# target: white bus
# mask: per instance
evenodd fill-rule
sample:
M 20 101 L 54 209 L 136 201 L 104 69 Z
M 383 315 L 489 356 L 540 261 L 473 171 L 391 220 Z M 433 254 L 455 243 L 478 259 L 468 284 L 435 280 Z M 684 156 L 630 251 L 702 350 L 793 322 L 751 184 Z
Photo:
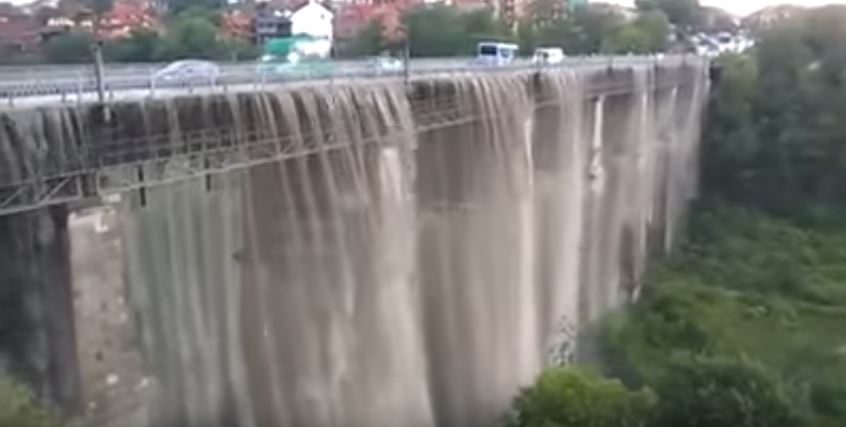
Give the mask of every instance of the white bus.
M 517 57 L 518 51 L 518 47 L 516 44 L 495 42 L 480 42 L 477 46 L 477 60 L 485 65 L 492 65 L 497 66 L 506 65 L 512 62 Z

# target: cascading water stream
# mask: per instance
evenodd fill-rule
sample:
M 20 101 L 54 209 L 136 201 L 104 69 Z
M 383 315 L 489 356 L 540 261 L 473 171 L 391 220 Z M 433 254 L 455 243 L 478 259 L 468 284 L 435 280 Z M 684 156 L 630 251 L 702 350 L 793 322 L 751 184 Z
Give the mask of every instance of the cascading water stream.
M 662 76 L 651 65 L 613 71 L 553 70 L 414 81 L 407 87 L 399 83 L 354 84 L 116 104 L 106 124 L 94 109 L 5 113 L 0 138 L 0 174 L 20 176 L 47 171 L 73 159 L 71 147 L 97 141 L 87 154 L 104 162 L 135 161 L 154 154 L 182 157 L 129 169 L 124 176 L 144 179 L 198 166 L 190 150 L 214 148 L 202 162 L 249 161 L 273 154 L 278 157 L 247 168 L 126 193 L 117 206 L 119 233 L 85 236 L 122 245 L 124 254 L 111 278 L 89 272 L 81 261 L 72 266 L 75 291 L 96 297 L 98 281 L 124 286 L 138 327 L 137 341 L 124 352 L 141 352 L 150 385 L 141 404 L 150 414 L 149 426 L 212 427 L 316 426 L 493 426 L 499 421 L 514 394 L 545 366 L 571 363 L 575 357 L 575 334 L 587 331 L 599 316 L 635 296 L 648 248 L 669 240 L 695 190 L 694 168 L 704 81 L 695 68 L 688 77 L 691 88 L 662 90 L 651 87 Z M 163 141 L 158 145 L 141 145 L 124 154 L 107 156 L 109 148 L 125 138 Z M 32 229 L 27 238 L 0 246 L 7 253 L 31 253 Z M 592 96 L 592 89 L 613 83 L 631 88 L 627 93 Z M 15 276 L 17 270 L 0 268 L 0 278 Z M 580 356 L 594 357 L 587 339 Z M 70 240 L 82 236 L 71 221 Z M 77 330 L 94 327 L 78 320 Z M 59 237 L 45 244 L 59 248 Z

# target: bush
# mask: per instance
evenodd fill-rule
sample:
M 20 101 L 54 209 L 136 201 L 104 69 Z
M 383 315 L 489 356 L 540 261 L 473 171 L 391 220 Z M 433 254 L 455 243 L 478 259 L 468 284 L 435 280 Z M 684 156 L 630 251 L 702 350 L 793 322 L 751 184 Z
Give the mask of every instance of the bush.
M 659 400 L 657 411 L 657 427 L 796 427 L 803 425 L 792 409 L 779 383 L 758 366 L 743 360 L 719 358 L 687 357 L 677 359 L 672 363 L 663 379 L 655 385 Z
M 593 373 L 566 368 L 557 368 L 545 371 L 531 388 L 527 389 L 515 400 L 513 412 L 507 423 L 507 427 L 640 427 L 649 425 L 655 403 L 654 395 L 648 390 L 632 392 L 618 381 L 605 379 Z
M 60 424 L 57 419 L 39 405 L 31 391 L 24 386 L 17 383 L 7 378 L 0 376 L 0 427 L 58 427 Z
M 55 63 L 90 63 L 93 59 L 91 47 L 92 43 L 92 36 L 88 33 L 81 32 L 79 33 L 72 33 L 55 36 L 48 41 L 45 46 L 45 52 L 48 62 Z

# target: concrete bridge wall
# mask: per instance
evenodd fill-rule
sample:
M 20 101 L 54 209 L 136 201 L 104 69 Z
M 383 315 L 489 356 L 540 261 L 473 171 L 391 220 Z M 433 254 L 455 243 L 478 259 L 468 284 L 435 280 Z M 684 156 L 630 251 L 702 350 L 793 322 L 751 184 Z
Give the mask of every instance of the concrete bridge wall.
M 707 90 L 706 69 L 691 64 L 663 69 L 641 66 L 591 71 L 553 71 L 419 80 L 410 85 L 377 83 L 115 105 L 105 125 L 93 109 L 70 113 L 34 112 L 40 131 L 6 116 L 0 142 L 9 160 L 29 156 L 21 146 L 29 138 L 48 148 L 119 138 L 165 135 L 175 152 L 191 130 L 229 127 L 235 144 L 257 129 L 294 147 L 335 147 L 242 170 L 124 193 L 119 202 L 75 211 L 68 220 L 62 209 L 0 217 L 1 250 L 11 255 L 0 260 L 4 307 L 29 307 L 29 300 L 50 307 L 4 311 L 0 352 L 7 368 L 23 373 L 53 399 L 112 425 L 199 426 L 447 426 L 496 425 L 514 394 L 547 364 L 568 363 L 575 355 L 577 332 L 587 328 L 603 313 L 635 297 L 646 258 L 669 248 L 689 200 L 695 196 L 700 117 Z M 20 320 L 28 322 L 26 333 L 7 325 Z M 187 167 L 172 160 L 165 168 Z M 44 132 L 49 127 L 77 132 Z

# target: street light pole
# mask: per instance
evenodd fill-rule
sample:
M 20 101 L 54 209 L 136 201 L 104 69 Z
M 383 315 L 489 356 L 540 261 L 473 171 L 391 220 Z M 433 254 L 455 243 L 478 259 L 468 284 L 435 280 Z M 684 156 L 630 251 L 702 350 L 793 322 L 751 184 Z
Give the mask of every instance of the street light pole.
M 104 69 L 102 50 L 102 43 L 98 38 L 92 47 L 94 60 L 96 87 L 97 85 L 98 102 L 105 103 Z
M 406 83 L 408 83 L 410 75 L 410 69 L 409 71 L 410 61 L 410 50 L 411 40 L 410 38 L 411 34 L 408 27 L 408 23 L 404 23 L 403 29 L 405 34 L 404 41 L 403 59 L 404 65 L 404 78 Z
M 104 74 L 103 66 L 102 45 L 101 33 L 100 29 L 102 16 L 103 14 L 99 8 L 95 8 L 93 20 L 93 37 L 92 52 L 94 63 L 95 80 L 98 97 L 98 102 L 103 103 L 105 102 Z

